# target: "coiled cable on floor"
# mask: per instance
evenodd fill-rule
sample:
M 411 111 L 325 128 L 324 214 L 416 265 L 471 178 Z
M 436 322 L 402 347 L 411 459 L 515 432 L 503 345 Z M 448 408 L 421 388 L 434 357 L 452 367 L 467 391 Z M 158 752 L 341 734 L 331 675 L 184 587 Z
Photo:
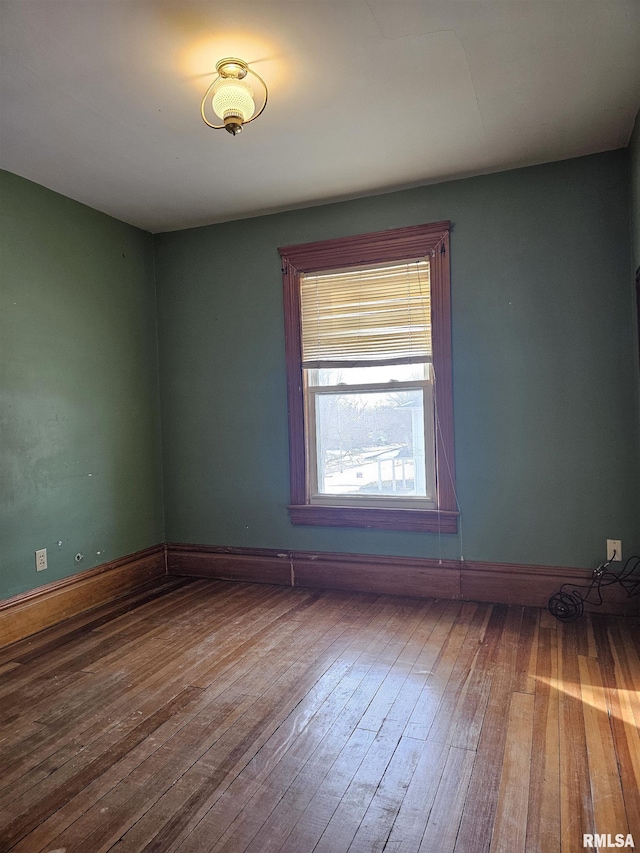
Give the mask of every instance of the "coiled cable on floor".
M 608 571 L 609 566 L 613 560 L 609 560 L 596 568 L 593 573 L 592 579 L 589 585 L 580 585 L 568 583 L 563 584 L 558 592 L 549 599 L 548 608 L 552 615 L 562 622 L 572 622 L 579 618 L 584 612 L 584 603 L 600 606 L 603 602 L 602 589 L 617 584 L 624 590 L 629 598 L 640 595 L 640 556 L 629 557 L 621 571 Z

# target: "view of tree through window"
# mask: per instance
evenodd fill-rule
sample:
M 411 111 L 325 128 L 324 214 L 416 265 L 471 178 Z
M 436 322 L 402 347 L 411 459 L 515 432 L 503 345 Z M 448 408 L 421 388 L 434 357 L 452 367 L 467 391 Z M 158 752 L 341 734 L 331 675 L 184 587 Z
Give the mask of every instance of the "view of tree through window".
M 317 476 L 317 493 L 321 495 L 385 495 L 401 497 L 427 497 L 427 485 L 425 475 L 425 445 L 423 384 L 428 374 L 428 365 L 412 364 L 361 368 L 309 370 L 309 380 L 315 406 Z M 405 387 L 410 382 L 421 383 L 417 388 Z

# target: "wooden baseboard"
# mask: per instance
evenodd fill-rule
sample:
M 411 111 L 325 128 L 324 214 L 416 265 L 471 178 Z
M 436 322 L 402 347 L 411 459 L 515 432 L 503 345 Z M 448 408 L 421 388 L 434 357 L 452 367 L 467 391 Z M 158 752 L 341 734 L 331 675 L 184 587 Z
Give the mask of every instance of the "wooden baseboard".
M 461 597 L 458 562 L 396 557 L 306 552 L 293 552 L 294 579 L 297 586 L 315 587 L 434 598 L 457 599 Z
M 248 582 L 425 597 L 479 601 L 543 607 L 563 583 L 589 585 L 591 570 L 577 568 L 446 560 L 317 552 L 222 547 L 171 543 L 146 549 L 0 602 L 0 647 L 20 640 L 65 619 L 114 600 L 167 574 Z M 618 587 L 609 587 L 603 592 L 604 604 L 600 607 L 587 605 L 586 609 L 594 612 L 640 616 L 640 598 L 629 599 Z
M 479 562 L 464 562 L 461 572 L 461 596 L 467 600 L 546 607 L 549 600 L 565 583 L 588 587 L 592 578 L 592 570 L 577 568 Z M 609 614 L 637 616 L 640 612 L 640 598 L 630 599 L 620 587 L 612 586 L 603 590 L 603 604 L 599 606 L 585 604 L 585 611 Z
M 0 602 L 0 646 L 15 642 L 72 616 L 118 598 L 151 581 L 166 576 L 165 545 L 157 545 L 120 558 L 74 575 L 45 585 Z
M 291 562 L 291 552 L 266 549 L 254 549 L 178 544 L 169 544 L 167 548 L 167 571 L 169 575 L 174 575 L 282 585 L 292 585 Z
M 588 585 L 592 574 L 590 570 L 570 567 L 560 567 L 382 556 L 261 549 L 251 549 L 170 543 L 167 547 L 167 574 L 275 584 L 424 597 L 429 597 L 546 607 L 549 599 L 564 583 Z M 586 605 L 585 610 L 602 613 L 637 616 L 640 612 L 640 598 L 629 599 L 621 589 L 609 586 L 603 593 L 603 606 Z

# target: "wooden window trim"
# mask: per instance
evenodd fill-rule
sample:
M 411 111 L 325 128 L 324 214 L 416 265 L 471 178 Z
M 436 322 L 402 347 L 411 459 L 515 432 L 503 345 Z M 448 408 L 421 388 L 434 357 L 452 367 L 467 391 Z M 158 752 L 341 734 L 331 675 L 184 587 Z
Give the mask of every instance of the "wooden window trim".
M 288 508 L 292 524 L 357 527 L 449 533 L 457 532 L 457 511 L 455 483 L 452 382 L 449 237 L 450 221 L 435 223 L 278 248 L 282 261 L 288 408 L 291 503 Z M 429 255 L 431 263 L 431 287 L 433 342 L 433 362 L 436 375 L 436 403 L 440 428 L 437 432 L 437 509 L 423 509 L 345 507 L 310 504 L 307 498 L 307 487 L 302 356 L 301 343 L 300 275 L 316 271 L 377 263 L 418 259 Z

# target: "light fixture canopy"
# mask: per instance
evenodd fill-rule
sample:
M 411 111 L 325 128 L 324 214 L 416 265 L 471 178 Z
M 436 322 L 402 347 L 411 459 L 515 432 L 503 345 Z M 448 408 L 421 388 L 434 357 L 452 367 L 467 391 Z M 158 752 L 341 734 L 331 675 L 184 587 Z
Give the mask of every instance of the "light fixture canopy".
M 265 109 L 268 97 L 267 86 L 259 75 L 248 67 L 247 63 L 237 58 L 223 58 L 216 63 L 217 75 L 205 93 L 201 105 L 201 114 L 204 122 L 213 129 L 225 129 L 234 136 L 241 132 L 243 126 L 255 120 Z M 246 78 L 251 74 L 262 86 L 261 106 L 257 108 L 253 90 Z M 211 110 L 218 118 L 223 120 L 223 124 L 217 124 L 209 120 L 207 113 L 211 114 Z

